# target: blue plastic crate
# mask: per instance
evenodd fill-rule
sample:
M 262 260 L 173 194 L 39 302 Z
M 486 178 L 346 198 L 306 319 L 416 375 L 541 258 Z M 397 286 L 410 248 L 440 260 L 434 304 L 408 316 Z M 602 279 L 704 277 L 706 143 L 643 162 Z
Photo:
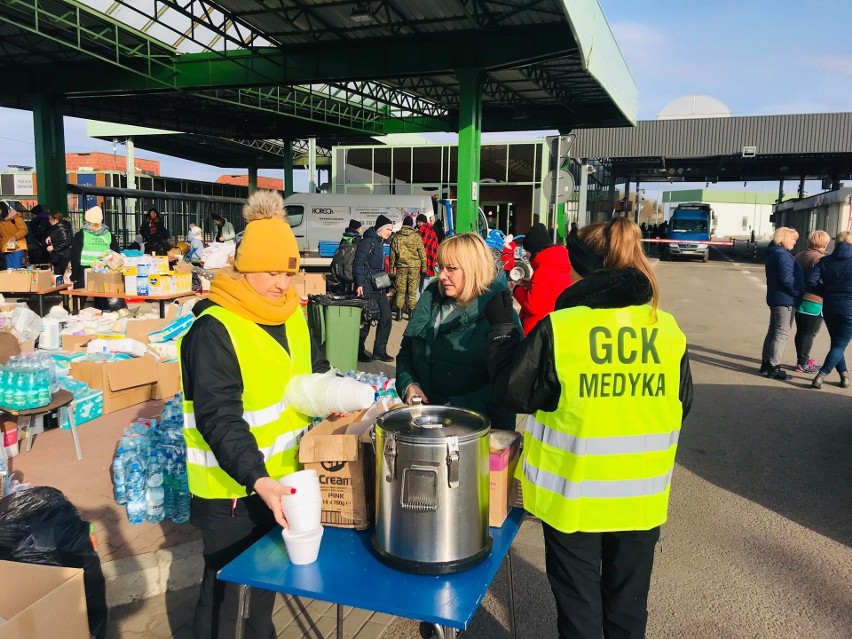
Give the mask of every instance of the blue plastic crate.
M 318 249 L 320 257 L 333 257 L 340 243 L 336 241 L 319 241 L 319 245 Z

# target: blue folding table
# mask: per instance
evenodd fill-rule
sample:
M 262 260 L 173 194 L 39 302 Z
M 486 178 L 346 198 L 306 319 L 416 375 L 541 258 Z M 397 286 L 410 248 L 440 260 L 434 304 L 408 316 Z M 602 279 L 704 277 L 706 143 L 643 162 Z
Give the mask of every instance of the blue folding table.
M 455 639 L 459 631 L 467 629 L 505 558 L 507 564 L 510 634 L 515 637 L 515 622 L 511 554 L 510 549 L 525 515 L 524 509 L 514 508 L 501 528 L 489 528 L 493 541 L 492 551 L 481 564 L 460 573 L 438 576 L 415 575 L 399 571 L 379 562 L 371 546 L 372 530 L 360 531 L 326 527 L 318 560 L 312 564 L 301 566 L 290 563 L 279 529 L 275 529 L 218 572 L 219 579 L 239 585 L 239 621 L 236 633 L 237 639 L 242 639 L 250 604 L 250 588 L 257 588 L 297 596 L 302 596 L 337 604 L 337 638 L 343 638 L 343 605 L 409 618 L 434 624 L 441 639 Z

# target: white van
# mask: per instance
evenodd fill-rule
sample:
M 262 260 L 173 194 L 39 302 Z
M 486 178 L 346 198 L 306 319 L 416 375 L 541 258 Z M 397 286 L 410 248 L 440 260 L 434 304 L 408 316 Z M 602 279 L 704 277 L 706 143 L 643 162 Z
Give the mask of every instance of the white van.
M 332 261 L 330 257 L 320 258 L 319 242 L 339 242 L 351 218 L 362 222 L 362 232 L 374 224 L 379 215 L 385 215 L 393 222 L 395 231 L 401 228 L 403 217 L 424 214 L 430 218 L 434 217 L 430 196 L 375 195 L 328 194 L 293 194 L 285 199 L 285 209 L 302 255 L 302 263 L 306 266 L 327 266 Z

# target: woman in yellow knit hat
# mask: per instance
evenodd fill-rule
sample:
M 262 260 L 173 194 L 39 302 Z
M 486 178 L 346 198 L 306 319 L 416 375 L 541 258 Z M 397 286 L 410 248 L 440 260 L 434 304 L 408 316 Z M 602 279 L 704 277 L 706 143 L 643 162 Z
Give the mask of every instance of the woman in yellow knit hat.
M 212 280 L 209 298 L 195 305 L 195 322 L 181 342 L 180 351 L 189 488 L 192 495 L 191 522 L 202 531 L 205 567 L 194 620 L 194 637 L 201 638 L 232 636 L 237 610 L 237 588 L 216 580 L 216 572 L 277 525 L 286 526 L 280 497 L 294 491 L 278 483 L 279 478 L 298 469 L 298 444 L 311 419 L 286 406 L 283 394 L 292 375 L 328 371 L 329 363 L 313 348 L 296 290 L 289 287 L 291 275 L 298 272 L 300 263 L 296 239 L 286 220 L 282 198 L 274 191 L 259 191 L 249 197 L 243 212 L 248 225 L 236 250 L 233 270 Z M 252 598 L 249 636 L 267 638 L 275 635 L 271 619 L 275 594 L 258 591 Z

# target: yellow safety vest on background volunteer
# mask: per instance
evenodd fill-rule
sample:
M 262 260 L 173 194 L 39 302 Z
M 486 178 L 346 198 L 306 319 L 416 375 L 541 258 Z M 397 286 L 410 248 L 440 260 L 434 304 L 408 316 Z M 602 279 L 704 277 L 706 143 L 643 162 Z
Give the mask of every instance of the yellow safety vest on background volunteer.
M 550 313 L 554 342 L 554 363 L 561 390 L 558 407 L 552 412 L 539 411 L 528 419 L 524 438 L 524 460 L 520 471 L 525 509 L 564 533 L 648 530 L 666 521 L 671 478 L 682 417 L 680 398 L 680 364 L 686 349 L 686 338 L 671 315 L 658 310 L 658 320 L 652 323 L 649 305 L 612 309 L 570 308 Z
M 97 259 L 107 256 L 110 252 L 110 248 L 112 241 L 112 234 L 108 230 L 101 234 L 95 234 L 83 228 L 83 244 L 80 262 L 82 267 L 91 267 Z
M 287 406 L 284 395 L 291 376 L 312 373 L 310 339 L 307 324 L 302 313 L 298 308 L 285 323 L 290 355 L 263 328 L 219 306 L 211 306 L 198 316 L 210 315 L 222 323 L 229 333 L 240 367 L 243 384 L 243 419 L 247 422 L 265 461 L 266 470 L 272 478 L 277 479 L 299 469 L 298 456 L 298 442 L 310 424 L 310 418 Z M 196 427 L 193 401 L 184 401 L 184 435 L 187 447 L 187 470 L 190 493 L 196 496 L 211 499 L 246 497 L 246 490 L 221 468 L 207 443 Z

